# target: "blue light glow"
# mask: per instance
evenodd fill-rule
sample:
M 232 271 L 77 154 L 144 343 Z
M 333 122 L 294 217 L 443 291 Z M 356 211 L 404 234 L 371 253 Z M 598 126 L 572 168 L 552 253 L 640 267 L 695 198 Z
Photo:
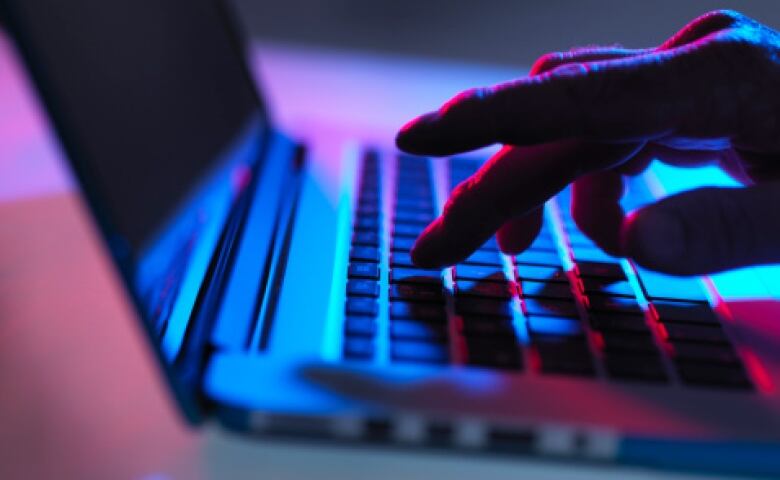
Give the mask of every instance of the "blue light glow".
M 225 149 L 218 167 L 203 183 L 196 188 L 154 240 L 141 252 L 135 274 L 135 284 L 141 298 L 146 302 L 147 317 L 151 317 L 149 291 L 165 277 L 170 276 L 172 268 L 181 268 L 182 272 L 175 281 L 180 287 L 169 294 L 174 296 L 166 326 L 161 331 L 162 336 L 161 347 L 167 360 L 172 362 L 179 353 L 190 319 L 195 302 L 230 209 L 238 193 L 234 180 L 238 171 L 247 169 L 258 157 L 261 124 L 258 118 L 253 118 L 247 124 L 243 131 L 236 137 L 236 141 Z M 183 246 L 183 239 L 190 243 L 191 250 L 181 260 L 181 265 L 172 265 L 172 259 L 179 257 Z
M 656 160 L 650 166 L 645 176 L 648 186 L 654 197 L 659 198 L 683 192 L 691 189 L 709 186 L 720 187 L 740 187 L 739 182 L 732 178 L 717 166 L 709 166 L 693 168 L 681 168 L 668 165 Z M 780 284 L 780 269 L 768 267 L 762 271 L 760 277 L 756 268 L 738 269 L 709 276 L 717 289 L 720 297 L 725 300 L 756 299 L 770 297 L 766 284 L 775 285 Z
M 561 317 L 528 316 L 528 322 L 531 332 L 536 334 L 570 336 L 582 333 L 582 328 L 580 322 L 576 319 Z

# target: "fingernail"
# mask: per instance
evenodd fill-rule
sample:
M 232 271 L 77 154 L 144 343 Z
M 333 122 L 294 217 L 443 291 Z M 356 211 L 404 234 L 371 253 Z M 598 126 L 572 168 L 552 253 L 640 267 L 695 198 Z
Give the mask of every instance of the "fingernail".
M 622 247 L 627 257 L 631 258 L 641 265 L 648 268 L 666 270 L 675 270 L 680 262 L 684 262 L 686 240 L 684 228 L 678 216 L 673 213 L 653 208 L 648 208 L 633 213 L 627 217 L 621 236 Z

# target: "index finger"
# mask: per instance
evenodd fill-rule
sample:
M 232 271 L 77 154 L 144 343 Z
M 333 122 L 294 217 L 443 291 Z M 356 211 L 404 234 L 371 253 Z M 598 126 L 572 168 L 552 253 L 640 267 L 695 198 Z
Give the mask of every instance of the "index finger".
M 686 46 L 676 49 L 617 59 L 563 65 L 549 72 L 486 88 L 473 89 L 457 95 L 437 111 L 422 115 L 402 127 L 395 141 L 399 148 L 410 153 L 433 155 L 449 155 L 497 143 L 516 145 L 534 145 L 562 139 L 577 138 L 600 141 L 621 141 L 644 140 L 660 137 L 672 131 L 691 108 L 689 87 L 685 75 L 677 75 L 681 64 L 689 60 L 690 55 L 680 54 L 680 50 L 690 51 L 701 46 Z
M 443 214 L 427 227 L 415 244 L 411 252 L 414 262 L 421 267 L 438 267 L 455 264 L 467 257 L 493 235 L 504 222 L 540 206 L 579 176 L 590 171 L 610 167 L 621 163 L 632 156 L 642 145 L 637 143 L 625 144 L 600 144 L 571 140 L 527 147 L 505 147 L 495 155 L 473 176 L 454 190 L 444 209 Z

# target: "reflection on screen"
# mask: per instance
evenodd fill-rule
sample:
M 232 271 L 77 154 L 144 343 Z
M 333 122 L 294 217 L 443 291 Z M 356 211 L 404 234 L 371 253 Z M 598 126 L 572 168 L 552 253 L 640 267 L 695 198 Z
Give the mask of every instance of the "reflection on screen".
M 116 255 L 136 263 L 122 262 L 129 279 L 168 360 L 173 361 L 181 347 L 195 301 L 240 184 L 231 181 L 257 161 L 265 127 L 265 118 L 234 32 L 229 27 L 223 6 L 216 0 L 82 0 L 75 2 L 56 0 L 3 0 L 63 144 Z
M 119 235 L 135 250 L 155 232 L 204 174 L 212 168 L 215 159 L 260 108 L 253 86 L 246 75 L 244 62 L 223 19 L 223 13 L 215 0 L 82 0 L 76 3 L 53 0 L 26 0 L 15 5 L 28 36 L 25 41 L 36 60 L 70 147 L 72 161 L 89 175 L 92 190 L 99 194 L 102 209 Z

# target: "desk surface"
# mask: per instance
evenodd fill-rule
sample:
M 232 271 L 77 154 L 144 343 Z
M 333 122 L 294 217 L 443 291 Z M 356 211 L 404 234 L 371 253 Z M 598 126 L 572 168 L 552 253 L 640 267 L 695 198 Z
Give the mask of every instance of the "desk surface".
M 159 478 L 361 479 L 366 478 L 445 479 L 508 478 L 660 478 L 658 472 L 639 469 L 595 467 L 530 460 L 392 451 L 250 439 L 231 434 L 212 424 L 196 432 L 183 425 L 162 383 L 119 287 L 119 281 L 97 240 L 95 231 L 60 159 L 60 154 L 6 39 L 0 36 L 0 391 L 0 478 Z M 347 56 L 303 53 L 277 48 L 268 50 L 261 69 L 267 78 L 267 89 L 276 100 L 283 84 L 294 102 L 275 104 L 278 117 L 292 128 L 308 116 L 300 100 L 307 87 L 297 72 L 319 67 L 319 79 L 331 88 L 330 102 L 345 101 L 354 85 L 383 79 L 389 71 L 398 83 L 400 58 L 385 63 L 364 57 L 357 62 Z M 451 75 L 452 70 L 428 68 L 428 80 L 420 84 L 419 77 L 405 77 L 410 89 L 431 99 L 432 104 L 474 81 L 492 81 L 507 75 L 507 71 L 448 66 L 466 74 Z M 381 135 L 415 111 L 420 105 L 400 99 L 383 99 L 390 114 L 361 117 L 367 135 Z M 333 111 L 328 104 L 314 103 L 313 114 Z M 667 474 L 662 478 L 698 478 L 690 475 Z M 373 61 L 374 70 L 364 68 Z M 362 93 L 370 99 L 370 88 Z

